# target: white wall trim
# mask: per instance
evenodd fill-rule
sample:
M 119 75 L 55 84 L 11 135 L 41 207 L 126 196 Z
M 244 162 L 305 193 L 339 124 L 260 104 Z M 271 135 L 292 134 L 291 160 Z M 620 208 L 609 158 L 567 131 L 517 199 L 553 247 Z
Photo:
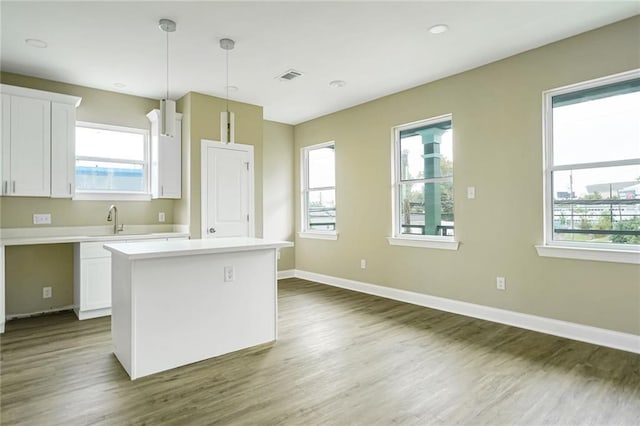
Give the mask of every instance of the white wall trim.
M 278 280 L 283 279 L 293 278 L 295 277 L 295 273 L 296 271 L 292 269 L 288 270 L 277 271 L 277 278 Z
M 390 245 L 397 246 L 401 246 L 425 248 L 438 249 L 450 250 L 457 251 L 460 243 L 452 238 L 445 238 L 432 237 L 434 238 L 422 237 L 419 238 L 415 237 L 387 237 L 387 240 Z
M 640 335 L 619 332 L 585 325 L 480 305 L 388 287 L 299 270 L 295 270 L 295 277 L 399 301 L 453 313 L 490 321 L 548 334 L 631 352 L 640 354 Z
M 6 316 L 6 321 L 25 318 L 42 315 L 49 314 L 66 311 L 73 311 L 73 304 L 65 306 L 47 310 L 28 313 L 18 314 L 10 314 Z
M 597 249 L 586 247 L 555 246 L 549 245 L 536 245 L 535 247 L 539 256 L 546 257 L 552 257 L 570 259 L 586 260 L 625 263 L 636 264 L 640 264 L 640 252 L 629 250 Z
M 338 233 L 335 231 L 305 231 L 303 232 L 298 232 L 297 234 L 299 238 L 309 239 L 332 240 L 338 240 Z

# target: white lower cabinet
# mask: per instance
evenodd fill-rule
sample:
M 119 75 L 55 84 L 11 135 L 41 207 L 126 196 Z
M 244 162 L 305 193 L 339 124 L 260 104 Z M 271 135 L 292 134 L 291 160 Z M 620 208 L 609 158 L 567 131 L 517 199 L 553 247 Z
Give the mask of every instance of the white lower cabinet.
M 149 239 L 125 240 L 74 243 L 74 308 L 77 318 L 81 320 L 111 315 L 111 253 L 103 248 L 104 244 L 115 243 L 125 243 L 148 240 Z M 166 240 L 175 238 L 161 238 Z

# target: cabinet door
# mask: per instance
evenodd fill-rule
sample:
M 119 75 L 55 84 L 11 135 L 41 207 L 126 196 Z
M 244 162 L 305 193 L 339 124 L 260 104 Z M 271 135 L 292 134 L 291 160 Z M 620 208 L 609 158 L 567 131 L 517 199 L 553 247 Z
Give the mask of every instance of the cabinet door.
M 111 307 L 111 257 L 82 259 L 81 284 L 81 311 Z
M 159 178 L 159 198 L 172 198 L 177 199 L 181 198 L 181 120 L 176 120 L 175 137 L 159 136 L 159 157 L 158 172 Z
M 8 183 L 10 179 L 8 172 L 9 168 L 10 142 L 10 119 L 11 99 L 10 95 L 0 94 L 0 174 L 0 195 L 8 195 Z
M 74 190 L 75 174 L 75 116 L 76 110 L 74 105 L 64 104 L 53 102 L 51 105 L 51 198 L 71 198 Z
M 50 196 L 50 152 L 51 130 L 50 101 L 16 96 L 11 96 L 10 107 L 10 133 L 8 170 L 3 169 L 5 176 L 9 178 L 2 184 L 7 188 L 6 195 L 33 196 Z M 5 156 L 8 150 L 4 150 Z

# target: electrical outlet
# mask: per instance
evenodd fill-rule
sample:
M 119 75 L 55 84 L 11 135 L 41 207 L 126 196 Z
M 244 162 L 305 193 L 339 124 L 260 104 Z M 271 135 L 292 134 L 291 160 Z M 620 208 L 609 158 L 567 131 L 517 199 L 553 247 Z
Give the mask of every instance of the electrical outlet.
M 49 213 L 45 213 L 41 214 L 33 214 L 33 224 L 37 225 L 44 224 L 51 224 L 51 214 Z
M 225 266 L 224 269 L 224 282 L 233 282 L 235 279 L 235 274 L 234 267 L 232 266 Z
M 496 286 L 497 290 L 506 290 L 506 281 L 505 277 L 497 277 L 496 280 Z
M 53 297 L 52 296 L 52 287 L 48 286 L 49 287 L 43 287 L 42 290 L 42 298 L 44 299 Z
M 158 221 L 161 222 L 165 222 L 165 213 L 163 212 L 159 212 L 158 215 Z
M 467 198 L 470 199 L 475 199 L 476 195 L 476 192 L 475 187 L 471 186 L 469 187 L 467 187 Z
M 360 268 L 362 269 L 366 269 L 367 265 L 367 263 L 366 259 L 361 259 L 360 262 Z

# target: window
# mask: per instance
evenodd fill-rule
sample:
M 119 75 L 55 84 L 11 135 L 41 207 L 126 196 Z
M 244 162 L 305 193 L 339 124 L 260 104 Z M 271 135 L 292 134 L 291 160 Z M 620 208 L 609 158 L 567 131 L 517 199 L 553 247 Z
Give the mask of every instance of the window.
M 304 237 L 336 239 L 336 198 L 335 175 L 335 142 L 329 142 L 321 144 L 302 148 L 302 193 L 301 197 L 302 203 L 302 231 L 300 236 Z
M 602 248 L 620 250 L 639 250 L 640 241 L 640 71 L 635 71 L 545 92 L 544 96 L 545 112 L 545 244 L 584 248 Z
M 452 115 L 446 115 L 393 128 L 394 142 L 394 164 L 393 191 L 394 213 L 394 237 L 388 241 L 393 244 L 402 244 L 402 239 L 449 242 L 455 242 L 453 182 L 453 144 Z M 417 244 L 420 246 L 457 249 L 457 243 L 452 246 Z
M 113 200 L 114 196 L 120 199 L 149 199 L 148 156 L 148 131 L 143 129 L 136 129 L 89 123 L 77 123 L 76 128 L 76 196 L 80 198 L 108 198 Z

